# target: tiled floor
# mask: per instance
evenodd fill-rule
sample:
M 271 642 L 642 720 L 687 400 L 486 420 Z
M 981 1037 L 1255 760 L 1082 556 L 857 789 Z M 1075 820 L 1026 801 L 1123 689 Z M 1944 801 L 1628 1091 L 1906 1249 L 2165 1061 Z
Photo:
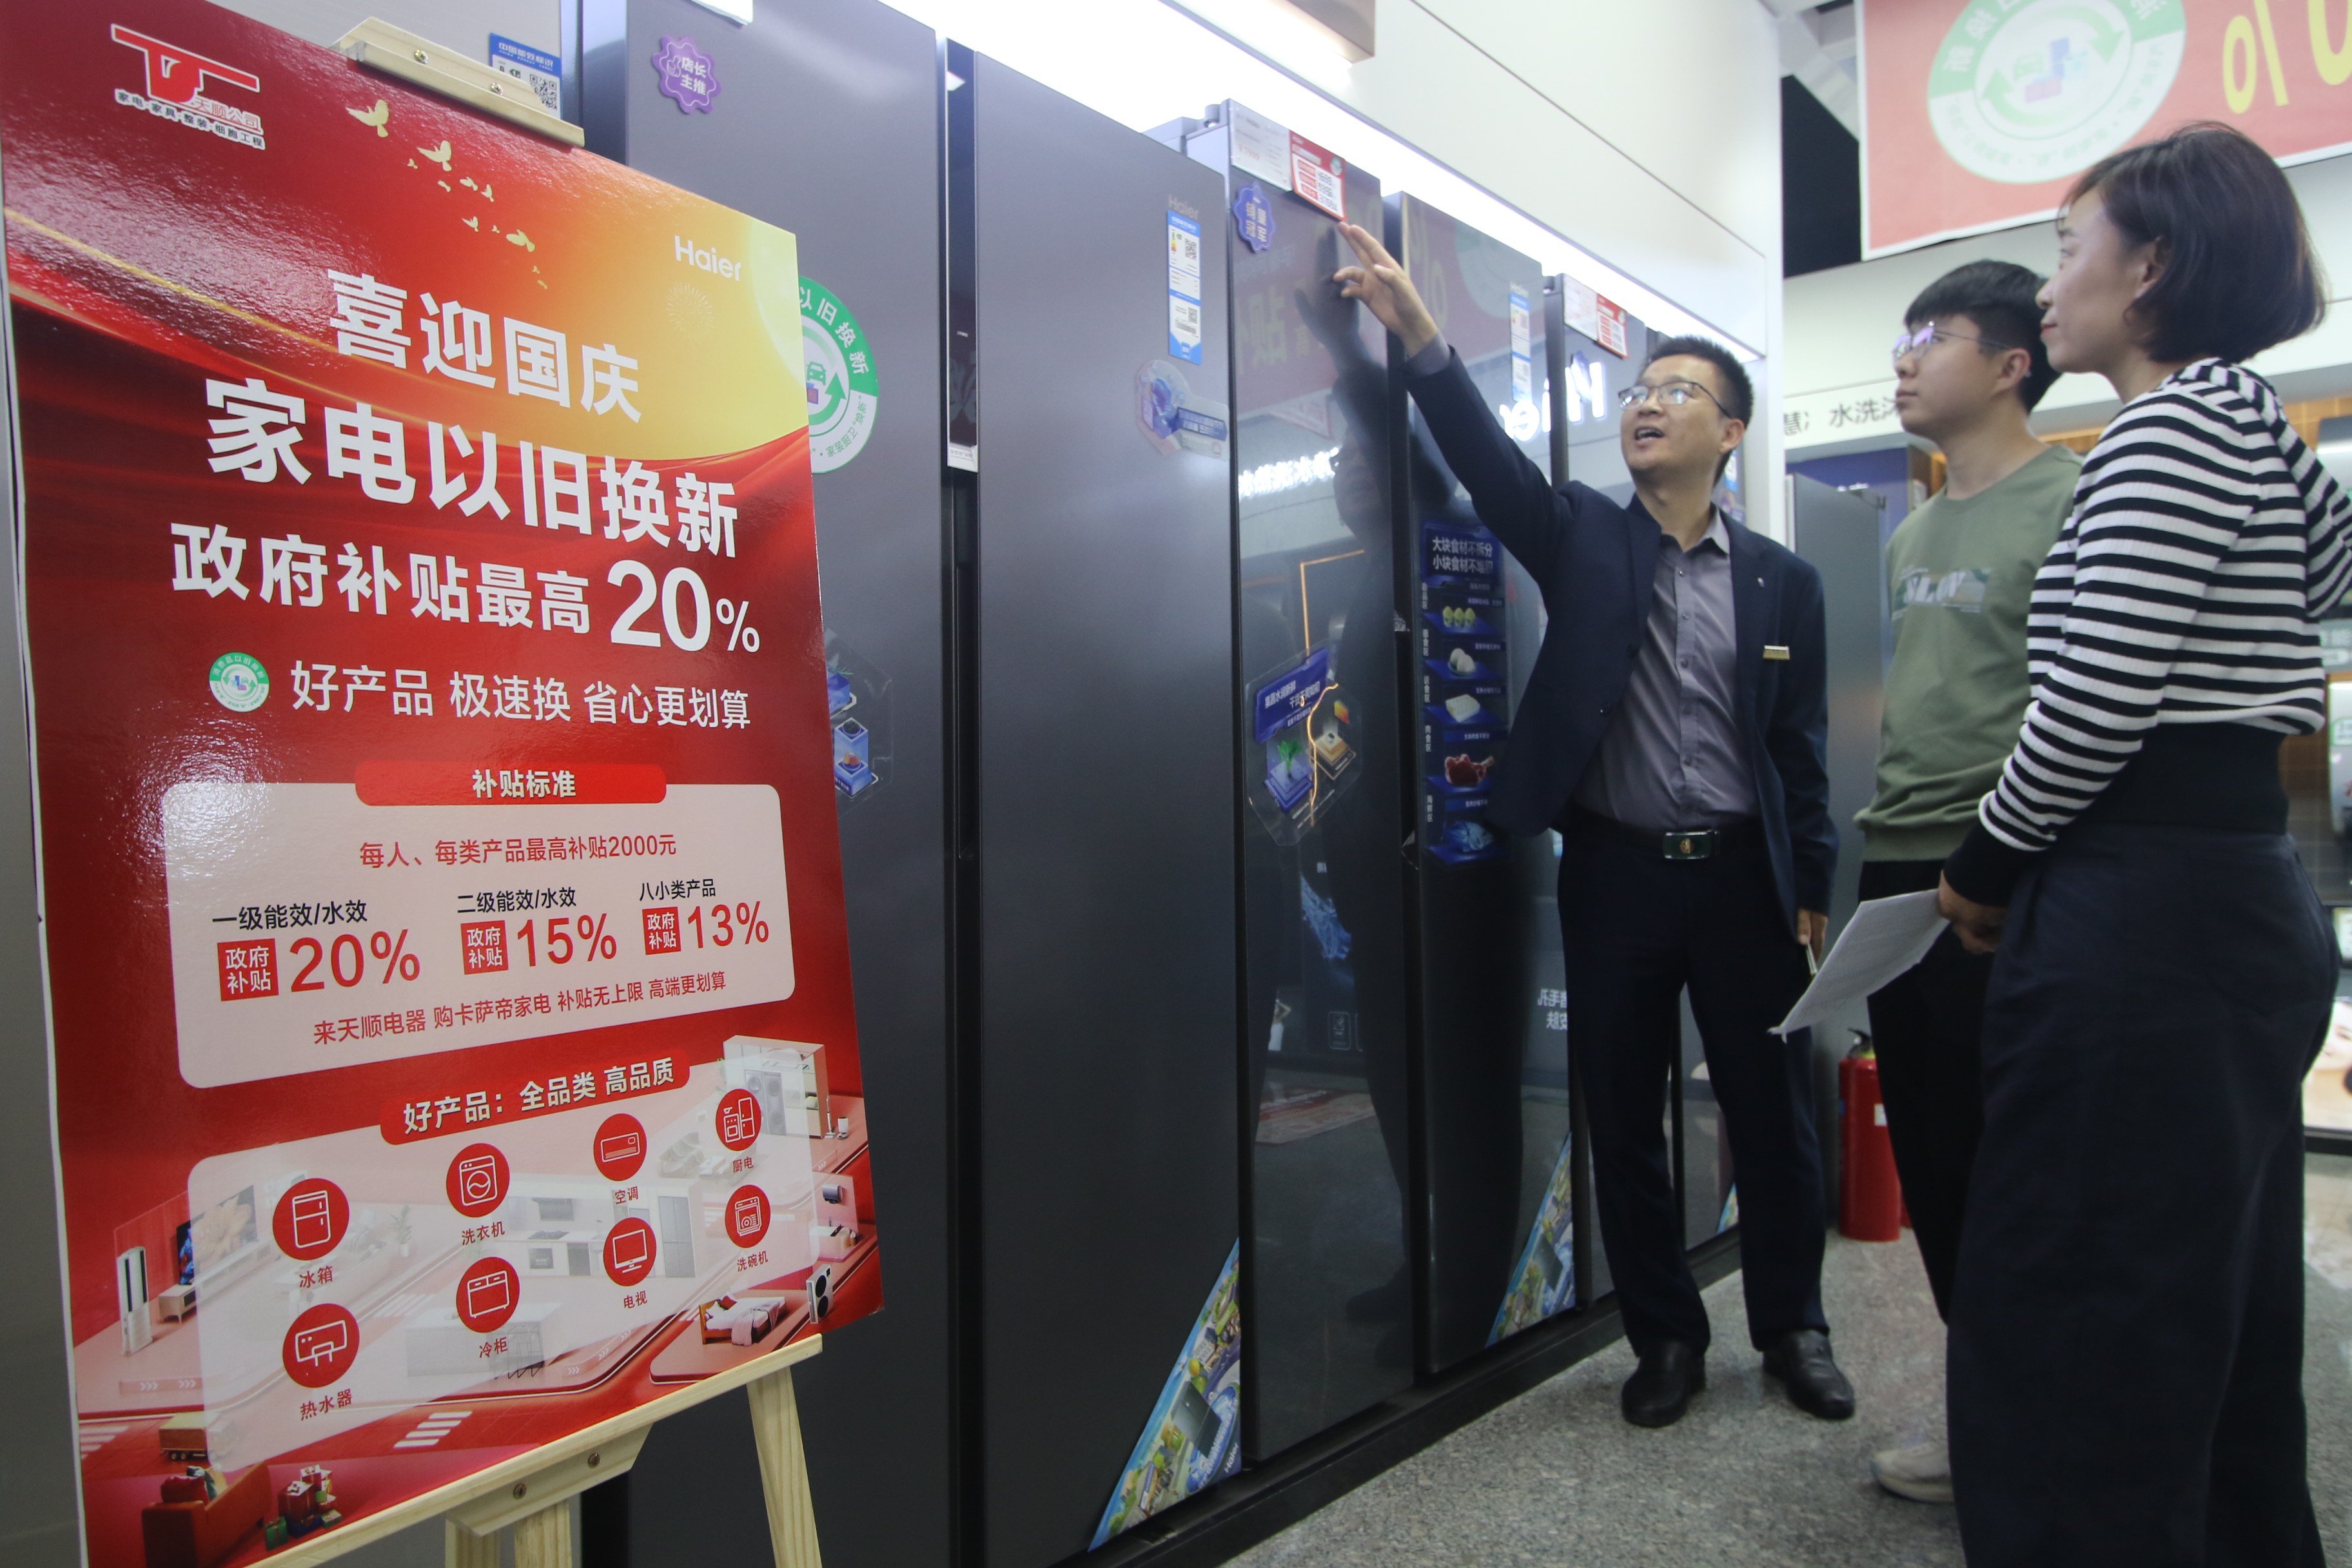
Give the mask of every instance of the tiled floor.
M 1913 1246 L 1858 1244 L 1832 1238 L 1823 1290 L 1841 1362 L 1856 1384 L 1863 1408 L 1852 1423 L 1826 1425 L 1795 1412 L 1745 1352 L 1736 1274 L 1706 1295 L 1718 1333 L 1707 1392 L 1678 1426 L 1657 1432 L 1632 1428 L 1617 1415 L 1615 1390 L 1633 1364 L 1622 1344 L 1546 1384 L 1234 1561 L 1247 1568 L 1372 1568 L 1413 1562 L 1675 1568 L 1958 1565 L 1962 1560 L 1952 1510 L 1900 1501 L 1878 1491 L 1868 1477 L 1871 1449 L 1927 1435 L 1941 1421 L 1941 1334 Z M 2309 1468 L 2332 1561 L 2352 1561 L 2352 1160 L 2314 1156 L 2308 1163 L 2307 1385 L 2312 1438 Z

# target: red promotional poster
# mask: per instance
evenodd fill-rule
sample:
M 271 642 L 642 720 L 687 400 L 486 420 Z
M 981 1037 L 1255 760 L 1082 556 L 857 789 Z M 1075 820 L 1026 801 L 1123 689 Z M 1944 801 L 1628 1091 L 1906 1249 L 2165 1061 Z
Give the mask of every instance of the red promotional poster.
M 2342 4 L 2248 0 L 1858 0 L 1864 126 L 1864 255 L 1871 256 L 2052 216 L 2073 177 L 2111 151 L 2161 137 L 2186 122 L 2210 119 L 2238 127 L 2285 163 L 2329 156 L 2352 146 L 2352 16 Z
M 52 1068 L 87 1544 L 92 1564 L 194 1568 L 257 1561 L 678 1393 L 880 1304 L 827 731 L 793 237 L 194 0 L 0 9 L 0 112 Z

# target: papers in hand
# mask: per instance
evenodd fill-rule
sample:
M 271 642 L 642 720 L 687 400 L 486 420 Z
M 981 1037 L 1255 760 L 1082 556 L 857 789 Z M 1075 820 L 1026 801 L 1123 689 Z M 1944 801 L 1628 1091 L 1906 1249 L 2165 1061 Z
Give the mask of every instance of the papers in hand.
M 1937 894 L 1932 889 L 1860 903 L 1813 980 L 1788 1016 L 1772 1032 L 1784 1036 L 1823 1020 L 1848 1005 L 1862 1000 L 1917 963 L 1947 926 L 1937 911 Z

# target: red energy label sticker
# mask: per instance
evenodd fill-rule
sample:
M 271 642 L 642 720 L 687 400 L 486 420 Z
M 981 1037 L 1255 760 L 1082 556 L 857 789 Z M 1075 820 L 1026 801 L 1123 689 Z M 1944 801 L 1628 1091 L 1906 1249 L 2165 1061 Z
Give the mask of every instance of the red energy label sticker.
M 1293 193 L 1336 220 L 1345 221 L 1344 162 L 1335 154 L 1293 132 L 1289 137 Z

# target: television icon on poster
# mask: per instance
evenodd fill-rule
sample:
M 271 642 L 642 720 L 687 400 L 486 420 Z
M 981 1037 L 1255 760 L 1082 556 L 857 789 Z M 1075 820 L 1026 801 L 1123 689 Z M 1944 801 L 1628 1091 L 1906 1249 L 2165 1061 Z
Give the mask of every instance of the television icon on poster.
M 499 1181 L 496 1157 L 489 1153 L 460 1159 L 457 1169 L 461 1197 L 467 1205 L 487 1205 L 494 1202 L 498 1194 Z
M 601 1162 L 617 1164 L 641 1157 L 643 1152 L 642 1136 L 639 1132 L 632 1131 L 608 1135 L 599 1140 L 596 1157 Z
M 350 1348 L 349 1325 L 345 1320 L 340 1318 L 296 1331 L 290 1353 L 294 1361 L 306 1366 L 321 1367 L 333 1363 Z
M 499 1269 L 467 1278 L 464 1282 L 465 1299 L 465 1317 L 470 1320 L 500 1317 L 511 1310 L 513 1304 L 513 1286 L 516 1277 L 510 1270 Z
M 650 1263 L 652 1233 L 649 1227 L 631 1227 L 621 1230 L 614 1238 L 611 1252 L 611 1263 L 616 1271 L 633 1273 Z

